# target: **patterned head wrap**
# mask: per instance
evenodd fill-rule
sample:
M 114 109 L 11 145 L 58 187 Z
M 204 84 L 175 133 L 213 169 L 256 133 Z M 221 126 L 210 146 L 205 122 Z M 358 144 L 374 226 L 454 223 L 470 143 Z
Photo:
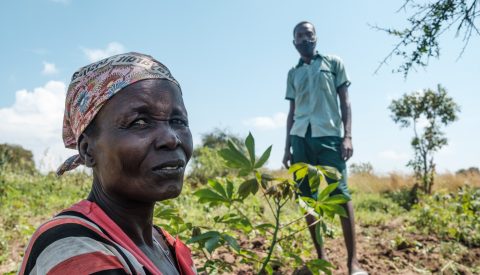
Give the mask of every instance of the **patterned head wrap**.
M 79 137 L 91 122 L 102 107 L 112 96 L 125 87 L 141 80 L 148 79 L 164 79 L 172 82 L 179 86 L 178 82 L 174 79 L 167 67 L 150 56 L 133 52 L 112 56 L 81 68 L 73 74 L 71 82 L 67 91 L 63 127 L 63 139 L 66 148 L 77 149 L 77 142 Z M 71 170 L 84 163 L 79 155 L 74 155 L 66 160 L 57 170 L 57 175 L 61 175 L 65 172 Z

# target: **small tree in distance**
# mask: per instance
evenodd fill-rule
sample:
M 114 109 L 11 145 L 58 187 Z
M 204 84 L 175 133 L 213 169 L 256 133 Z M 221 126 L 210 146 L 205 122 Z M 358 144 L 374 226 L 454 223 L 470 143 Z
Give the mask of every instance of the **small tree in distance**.
M 413 126 L 414 136 L 410 142 L 414 150 L 414 158 L 409 161 L 407 165 L 413 168 L 417 182 L 425 193 L 430 194 L 434 183 L 435 167 L 433 154 L 447 144 L 447 139 L 440 128 L 449 124 L 458 119 L 459 107 L 447 93 L 444 87 L 439 84 L 436 91 L 429 89 L 414 92 L 410 94 L 405 94 L 399 99 L 393 100 L 389 107 L 392 114 L 392 119 L 403 128 Z M 418 123 L 422 120 L 427 121 L 424 127 Z

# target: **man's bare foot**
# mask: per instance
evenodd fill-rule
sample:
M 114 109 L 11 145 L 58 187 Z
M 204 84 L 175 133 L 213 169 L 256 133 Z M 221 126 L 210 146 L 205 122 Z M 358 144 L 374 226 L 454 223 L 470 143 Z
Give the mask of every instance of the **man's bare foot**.
M 361 268 L 361 267 L 357 260 L 353 260 L 351 264 L 349 264 L 349 274 L 352 275 L 368 275 L 368 272 Z

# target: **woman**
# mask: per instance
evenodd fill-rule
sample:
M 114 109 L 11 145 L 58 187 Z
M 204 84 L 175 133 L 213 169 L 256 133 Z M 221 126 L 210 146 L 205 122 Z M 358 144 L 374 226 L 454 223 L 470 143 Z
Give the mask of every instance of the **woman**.
M 177 197 L 181 192 L 185 167 L 192 154 L 192 139 L 180 86 L 164 65 L 149 56 L 137 53 L 128 53 L 110 57 L 82 68 L 75 72 L 67 92 L 63 129 L 63 137 L 66 148 L 78 148 L 79 154 L 68 159 L 57 171 L 59 175 L 82 164 L 93 169 L 93 184 L 88 198 L 72 206 L 41 226 L 33 235 L 27 248 L 19 274 L 196 274 L 195 268 L 188 248 L 177 239 L 172 238 L 168 233 L 152 225 L 155 202 Z

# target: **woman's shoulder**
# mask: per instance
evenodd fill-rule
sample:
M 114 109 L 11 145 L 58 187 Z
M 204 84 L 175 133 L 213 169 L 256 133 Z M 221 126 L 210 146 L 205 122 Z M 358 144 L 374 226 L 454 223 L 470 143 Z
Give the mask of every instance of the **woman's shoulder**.
M 82 273 L 88 274 L 104 270 L 118 270 L 122 274 L 129 270 L 130 263 L 127 264 L 128 257 L 124 256 L 122 251 L 105 233 L 102 229 L 81 214 L 67 211 L 62 213 L 43 224 L 39 227 L 32 237 L 25 253 L 24 259 L 19 274 L 67 274 L 69 271 L 75 274 Z

